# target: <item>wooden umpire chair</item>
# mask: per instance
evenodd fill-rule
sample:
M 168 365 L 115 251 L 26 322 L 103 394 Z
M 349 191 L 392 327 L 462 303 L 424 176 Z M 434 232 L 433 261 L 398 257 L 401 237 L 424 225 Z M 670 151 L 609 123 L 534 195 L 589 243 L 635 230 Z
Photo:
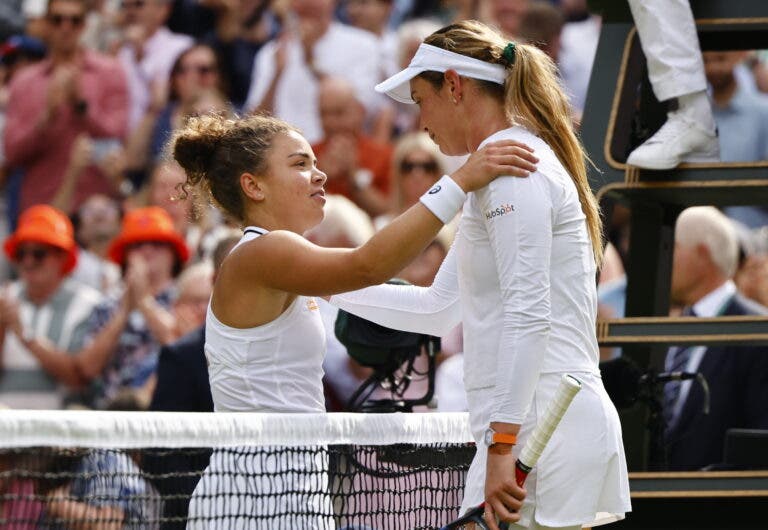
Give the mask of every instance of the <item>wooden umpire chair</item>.
M 599 170 L 590 168 L 590 181 L 608 217 L 613 204 L 623 204 L 631 210 L 631 230 L 627 263 L 626 318 L 599 321 L 597 338 L 602 346 L 621 346 L 623 351 L 643 369 L 661 370 L 667 349 L 672 344 L 768 343 L 768 319 L 761 317 L 669 318 L 670 284 L 675 222 L 681 210 L 693 205 L 768 205 L 768 161 L 756 163 L 685 164 L 670 171 L 651 171 L 625 165 L 627 154 L 666 121 L 666 108 L 655 99 L 647 77 L 645 60 L 626 0 L 588 0 L 590 11 L 602 14 L 603 24 L 587 96 L 581 131 L 585 147 Z M 642 405 L 621 413 L 629 467 L 634 513 L 615 528 L 765 528 L 764 508 L 768 506 L 768 471 L 738 471 L 674 473 L 653 470 L 655 448 L 646 430 L 648 411 Z M 768 49 L 768 0 L 691 0 L 702 50 Z

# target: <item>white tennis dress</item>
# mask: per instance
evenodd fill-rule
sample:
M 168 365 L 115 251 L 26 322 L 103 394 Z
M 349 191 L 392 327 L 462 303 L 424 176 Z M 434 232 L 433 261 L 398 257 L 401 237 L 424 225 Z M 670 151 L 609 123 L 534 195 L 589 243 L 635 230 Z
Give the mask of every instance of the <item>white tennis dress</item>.
M 526 483 L 528 493 L 519 524 L 529 526 L 531 518 L 548 527 L 591 526 L 621 519 L 631 509 L 627 473 L 618 415 L 602 385 L 598 367 L 599 355 L 595 332 L 597 301 L 592 247 L 575 185 L 550 148 L 539 138 L 519 126 L 494 133 L 482 143 L 510 138 L 530 145 L 539 159 L 538 171 L 527 178 L 499 178 L 481 190 L 468 194 L 455 242 L 430 288 L 382 285 L 332 297 L 331 302 L 352 313 L 393 328 L 441 336 L 462 321 L 464 335 L 465 379 L 472 431 L 479 448 L 468 474 L 462 512 L 483 501 L 487 450 L 482 442 L 484 431 L 492 421 L 522 424 L 515 451 L 516 455 L 554 393 L 562 373 L 570 373 L 584 384 Z
M 221 323 L 208 305 L 205 350 L 215 410 L 219 412 L 274 412 L 315 413 L 325 411 L 322 385 L 325 332 L 316 302 L 311 298 L 299 296 L 278 318 L 264 325 L 246 329 L 232 328 Z M 322 448 L 303 448 L 298 451 L 281 451 L 276 447 L 219 449 L 214 452 L 190 502 L 188 530 L 225 530 L 233 529 L 262 530 L 291 529 L 334 530 L 333 511 L 328 491 L 327 455 Z M 238 246 L 267 232 L 257 227 L 247 227 Z

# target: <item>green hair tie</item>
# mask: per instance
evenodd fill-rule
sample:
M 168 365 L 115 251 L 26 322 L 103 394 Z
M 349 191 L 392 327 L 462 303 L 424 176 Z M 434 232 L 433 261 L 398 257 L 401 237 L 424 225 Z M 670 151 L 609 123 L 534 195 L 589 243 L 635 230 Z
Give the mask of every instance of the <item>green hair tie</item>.
M 503 51 L 502 56 L 510 67 L 515 63 L 515 54 L 516 44 L 513 42 L 509 42 L 505 47 Z

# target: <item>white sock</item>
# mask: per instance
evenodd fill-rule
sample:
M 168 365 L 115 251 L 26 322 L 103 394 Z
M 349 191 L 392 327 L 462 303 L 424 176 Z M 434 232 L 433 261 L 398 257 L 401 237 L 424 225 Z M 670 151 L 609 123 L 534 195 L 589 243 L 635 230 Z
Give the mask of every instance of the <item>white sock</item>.
M 683 95 L 678 97 L 678 111 L 701 124 L 705 128 L 714 131 L 716 126 L 713 117 L 711 104 L 706 91 L 699 91 L 692 93 Z

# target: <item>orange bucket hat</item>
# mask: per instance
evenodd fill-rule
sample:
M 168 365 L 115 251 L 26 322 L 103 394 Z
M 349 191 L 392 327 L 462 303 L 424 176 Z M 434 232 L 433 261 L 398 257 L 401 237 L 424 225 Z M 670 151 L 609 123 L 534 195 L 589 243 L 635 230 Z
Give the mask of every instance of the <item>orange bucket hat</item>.
M 154 241 L 166 242 L 173 247 L 180 262 L 185 263 L 189 258 L 189 250 L 182 236 L 176 231 L 170 216 L 163 208 L 155 206 L 135 209 L 126 214 L 123 220 L 121 231 L 112 242 L 108 251 L 110 259 L 121 266 L 125 259 L 125 250 L 128 245 L 141 242 Z
M 67 215 L 52 206 L 41 204 L 30 207 L 21 214 L 16 231 L 8 237 L 4 243 L 4 250 L 10 261 L 15 261 L 16 252 L 20 244 L 27 242 L 33 242 L 52 246 L 64 250 L 68 256 L 63 268 L 64 275 L 70 272 L 76 267 L 78 250 L 74 237 L 73 225 Z

